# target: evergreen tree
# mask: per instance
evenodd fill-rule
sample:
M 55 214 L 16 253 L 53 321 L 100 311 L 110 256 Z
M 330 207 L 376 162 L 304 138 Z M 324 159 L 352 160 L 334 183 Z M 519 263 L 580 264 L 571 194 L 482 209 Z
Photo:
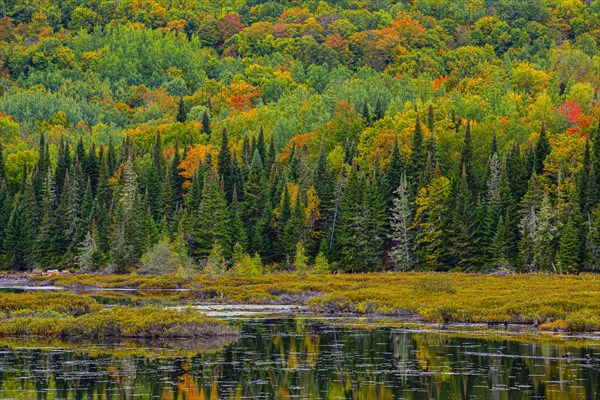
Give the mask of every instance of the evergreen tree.
M 376 102 L 374 111 L 373 116 L 373 120 L 376 121 L 383 119 L 385 115 L 385 110 L 380 98 L 378 97 Z
M 543 174 L 544 170 L 544 162 L 546 158 L 550 153 L 551 149 L 550 143 L 546 133 L 545 124 L 543 121 L 542 124 L 540 134 L 538 139 L 535 145 L 534 154 L 534 171 L 539 175 Z
M 372 123 L 371 113 L 370 113 L 368 104 L 366 100 L 363 103 L 362 112 L 362 116 L 365 120 L 368 126 L 369 125 Z
M 466 168 L 464 167 L 461 180 L 459 184 L 454 186 L 451 195 L 454 204 L 451 216 L 451 223 L 446 234 L 450 241 L 449 252 L 452 260 L 452 264 L 464 271 L 473 271 L 479 263 L 476 258 L 477 254 L 478 239 L 475 228 L 476 222 L 474 210 L 475 206 L 472 193 L 468 185 Z
M 430 104 L 428 108 L 428 128 L 430 132 L 430 135 L 433 135 L 435 122 L 434 115 L 434 109 L 432 104 Z
M 340 220 L 340 226 L 337 240 L 340 247 L 340 267 L 347 272 L 364 272 L 380 270 L 382 266 L 382 259 L 385 234 L 385 204 L 376 184 L 371 180 L 366 179 L 360 175 L 354 165 L 347 180 L 341 207 Z
M 265 160 L 266 162 L 266 146 L 264 137 L 264 133 L 262 125 L 261 125 L 256 143 L 256 150 L 258 150 L 261 160 Z
M 85 168 L 84 172 L 86 177 L 90 179 L 91 190 L 95 195 L 98 182 L 100 171 L 99 172 L 100 167 L 98 158 L 94 142 L 92 142 L 85 160 L 84 168 Z
M 143 253 L 147 238 L 140 234 L 143 230 L 142 218 L 145 213 L 138 191 L 137 177 L 134 171 L 133 164 L 133 160 L 129 158 L 124 174 L 123 180 L 113 218 L 111 254 L 111 258 L 115 265 L 118 272 L 123 272 L 136 265 Z
M 294 255 L 294 250 L 297 242 L 299 241 L 305 243 L 307 240 L 307 236 L 306 232 L 307 230 L 304 212 L 304 208 L 300 199 L 299 193 L 296 197 L 296 202 L 285 224 L 283 231 L 282 244 L 283 256 L 290 261 Z
M 54 176 L 55 178 L 55 187 L 57 198 L 61 198 L 63 189 L 65 176 L 71 165 L 71 159 L 69 145 L 68 140 L 66 143 L 61 137 L 61 141 L 59 146 L 57 163 Z
M 233 191 L 233 188 L 235 184 L 232 168 L 232 160 L 227 133 L 226 129 L 223 129 L 222 134 L 221 144 L 218 155 L 218 170 L 220 178 L 223 180 L 223 188 L 227 202 L 231 203 Z
M 174 204 L 183 204 L 183 185 L 185 180 L 181 174 L 183 170 L 180 168 L 181 158 L 179 152 L 178 142 L 176 142 L 174 149 L 174 154 L 173 158 L 171 162 L 170 173 L 170 180 L 171 190 L 173 198 Z
M 413 192 L 416 193 L 420 187 L 422 178 L 422 175 L 425 168 L 426 158 L 425 150 L 423 144 L 423 134 L 419 117 L 417 113 L 414 132 L 411 141 L 411 147 L 412 151 L 408 167 L 408 179 L 413 185 Z
M 493 238 L 491 242 L 489 251 L 490 255 L 491 266 L 494 268 L 505 269 L 510 267 L 509 258 L 509 246 L 507 226 L 506 222 L 508 215 L 506 217 L 500 216 L 497 223 Z
M 116 170 L 118 166 L 118 162 L 115 149 L 114 147 L 113 140 L 112 136 L 109 136 L 109 143 L 106 155 L 106 159 L 107 175 L 109 177 L 113 175 Z
M 249 248 L 250 252 L 259 252 L 263 250 L 264 244 L 264 237 L 265 221 L 267 217 L 266 212 L 270 209 L 269 192 L 262 165 L 262 161 L 257 149 L 253 157 L 244 191 L 245 195 L 244 210 L 244 218 L 249 236 Z
M 306 252 L 305 248 L 302 243 L 302 241 L 298 241 L 296 245 L 296 249 L 294 259 L 294 269 L 298 277 L 305 278 L 307 274 L 308 270 L 308 257 L 306 256 Z
M 558 238 L 560 227 L 558 220 L 558 216 L 550 198 L 549 194 L 545 191 L 539 211 L 538 222 L 536 228 L 536 232 L 533 243 L 534 247 L 533 256 L 533 264 L 535 268 L 549 272 L 553 271 L 556 272 L 556 251 L 558 247 Z
M 448 198 L 450 194 L 450 181 L 445 177 L 436 175 L 429 186 L 421 189 L 415 201 L 416 209 L 413 227 L 415 231 L 415 246 L 418 263 L 418 267 L 426 270 L 433 271 L 443 268 L 443 260 L 446 250 L 444 246 L 444 217 L 448 212 Z
M 204 110 L 201 123 L 202 125 L 202 132 L 210 137 L 212 133 L 210 118 L 208 111 L 209 110 Z
M 473 167 L 473 147 L 471 138 L 471 134 L 470 121 L 467 122 L 464 139 L 458 166 L 459 166 L 459 176 L 464 173 L 468 188 L 473 195 L 477 195 L 478 186 L 476 180 Z
M 220 188 L 218 176 L 209 171 L 205 176 L 205 180 L 203 186 L 202 201 L 198 210 L 194 215 L 193 228 L 193 243 L 191 254 L 200 260 L 208 256 L 214 244 L 219 244 L 223 250 L 228 247 L 230 240 L 228 236 L 229 222 L 228 208 Z
M 323 141 L 322 140 L 315 167 L 313 180 L 316 193 L 320 201 L 319 207 L 320 217 L 316 222 L 314 229 L 318 239 L 325 238 L 327 234 L 330 230 L 333 222 L 335 191 L 335 178 L 330 166 L 325 150 Z
M 3 243 L 5 263 L 13 270 L 23 271 L 29 268 L 28 256 L 30 248 L 30 231 L 26 215 L 25 206 L 22 197 L 18 196 L 8 222 Z
M 2 143 L 0 141 L 0 182 L 5 182 L 6 178 L 6 171 L 4 155 L 4 151 Z
M 187 118 L 187 109 L 182 97 L 180 99 L 178 104 L 178 108 L 176 118 L 177 122 L 183 123 L 186 122 Z
M 242 206 L 238 200 L 237 191 L 235 187 L 234 189 L 232 201 L 229 207 L 229 225 L 228 238 L 229 240 L 228 247 L 225 251 L 225 255 L 231 255 L 235 245 L 240 245 L 242 250 L 247 247 L 247 235 L 242 213 Z
M 413 214 L 412 205 L 410 199 L 410 191 L 406 176 L 404 173 L 400 179 L 400 183 L 395 192 L 390 224 L 391 230 L 389 237 L 393 244 L 390 254 L 396 269 L 403 271 L 412 269 L 414 265 L 413 250 L 413 233 L 411 229 Z
M 402 183 L 401 181 L 402 177 L 405 172 L 404 163 L 402 157 L 400 153 L 397 135 L 394 140 L 394 146 L 392 150 L 390 161 L 387 170 L 387 184 L 389 189 L 392 193 L 390 193 L 389 198 L 393 198 L 393 193 L 398 187 Z M 388 208 L 392 206 L 392 204 L 388 204 Z
M 581 249 L 580 242 L 579 231 L 576 226 L 574 221 L 571 218 L 562 228 L 560 231 L 559 247 L 557 264 L 558 271 L 562 273 L 570 273 L 575 272 L 579 269 Z

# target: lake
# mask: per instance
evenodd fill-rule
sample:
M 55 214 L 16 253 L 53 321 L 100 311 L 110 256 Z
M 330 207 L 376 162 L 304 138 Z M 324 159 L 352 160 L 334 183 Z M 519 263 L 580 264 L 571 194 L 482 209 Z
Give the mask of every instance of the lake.
M 93 351 L 53 345 L 0 345 L 0 398 L 37 399 L 139 399 L 152 398 L 181 399 L 500 399 L 600 399 L 600 342 L 592 340 L 583 342 L 561 341 L 536 343 L 516 338 L 498 339 L 475 337 L 461 337 L 444 332 L 381 328 L 361 329 L 344 327 L 337 322 L 305 316 L 267 318 L 248 317 L 231 320 L 242 329 L 240 339 L 216 350 L 198 353 L 168 349 L 161 353 L 155 351 L 166 344 L 147 344 L 155 350 L 148 353 L 136 349 L 128 352 L 128 344 L 93 346 Z

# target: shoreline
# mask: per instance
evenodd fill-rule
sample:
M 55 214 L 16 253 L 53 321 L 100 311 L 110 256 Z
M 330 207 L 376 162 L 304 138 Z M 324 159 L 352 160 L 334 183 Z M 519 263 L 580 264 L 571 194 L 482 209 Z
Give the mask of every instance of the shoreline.
M 565 276 L 534 274 L 508 275 L 503 276 L 450 273 L 442 274 L 418 273 L 377 273 L 298 277 L 291 274 L 274 274 L 251 278 L 227 276 L 214 280 L 209 280 L 200 275 L 190 277 L 123 275 L 84 275 L 74 274 L 43 276 L 27 274 L 0 274 L 0 287 L 36 292 L 59 290 L 102 298 L 108 304 L 113 301 L 125 301 L 127 305 L 169 302 L 175 306 L 204 305 L 210 308 L 236 305 L 249 306 L 305 307 L 312 315 L 329 316 L 347 316 L 415 320 L 421 323 L 435 323 L 445 326 L 464 324 L 493 328 L 503 328 L 505 323 L 516 327 L 552 333 L 600 333 L 600 276 L 591 274 Z M 218 312 L 210 316 L 219 317 Z

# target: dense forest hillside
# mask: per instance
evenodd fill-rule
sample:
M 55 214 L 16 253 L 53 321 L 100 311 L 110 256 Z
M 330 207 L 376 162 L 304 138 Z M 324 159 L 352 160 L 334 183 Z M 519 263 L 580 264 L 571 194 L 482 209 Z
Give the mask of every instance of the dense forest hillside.
M 11 270 L 67 268 L 82 271 L 166 273 L 200 268 L 210 275 L 222 275 L 227 269 L 249 276 L 275 270 L 364 272 L 389 270 L 538 271 L 565 273 L 600 270 L 600 0 L 332 0 L 328 1 L 158 0 L 0 0 L 0 268 Z

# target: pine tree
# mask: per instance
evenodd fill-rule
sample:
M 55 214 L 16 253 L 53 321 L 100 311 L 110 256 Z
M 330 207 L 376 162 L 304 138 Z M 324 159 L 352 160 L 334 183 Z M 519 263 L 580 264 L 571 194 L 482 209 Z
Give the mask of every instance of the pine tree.
M 69 145 L 68 140 L 66 143 L 62 138 L 61 140 L 58 152 L 58 158 L 54 176 L 55 178 L 55 189 L 58 200 L 62 195 L 63 188 L 65 176 L 67 172 L 71 166 L 71 159 Z
M 370 113 L 368 104 L 366 100 L 363 103 L 362 112 L 362 116 L 365 120 L 368 126 L 369 125 L 372 123 L 371 113 Z
M 264 136 L 264 131 L 262 126 L 261 124 L 259 131 L 256 144 L 256 150 L 258 150 L 261 160 L 265 160 L 266 162 L 266 146 Z
M 281 260 L 285 258 L 288 248 L 287 250 L 285 239 L 285 231 L 287 223 L 291 216 L 291 206 L 289 193 L 287 184 L 283 184 L 284 187 L 280 204 L 279 210 L 279 214 L 277 220 L 277 226 L 278 230 L 277 235 L 277 243 L 275 247 L 275 258 Z
M 561 273 L 572 273 L 578 271 L 581 260 L 580 259 L 581 250 L 579 232 L 574 222 L 571 218 L 562 228 L 560 231 L 559 247 L 557 263 L 558 271 Z
M 434 109 L 432 104 L 430 104 L 428 108 L 428 128 L 431 136 L 432 134 L 433 136 L 435 122 L 434 115 Z
M 408 167 L 408 178 L 413 186 L 413 192 L 416 193 L 421 186 L 422 175 L 425 168 L 426 159 L 425 150 L 423 144 L 423 134 L 419 117 L 417 113 L 414 132 L 411 141 L 411 147 L 412 151 Z
M 472 193 L 468 185 L 466 168 L 463 168 L 462 177 L 459 184 L 454 186 L 451 193 L 451 197 L 453 200 L 453 206 L 450 217 L 451 222 L 446 233 L 450 241 L 450 245 L 449 252 L 452 259 L 452 264 L 464 271 L 472 271 L 477 267 L 478 261 L 476 258 L 477 252 L 478 238 L 476 234 L 476 222 L 474 210 L 475 206 Z
M 98 157 L 96 153 L 96 148 L 94 142 L 92 142 L 85 160 L 85 176 L 90 179 L 91 190 L 94 195 L 96 192 L 100 171 L 100 165 Z
M 510 267 L 509 260 L 509 250 L 507 226 L 506 222 L 508 215 L 505 217 L 500 216 L 496 225 L 496 229 L 489 248 L 491 267 L 499 269 L 506 269 Z
M 228 247 L 230 242 L 229 235 L 229 217 L 228 208 L 219 185 L 219 177 L 210 171 L 205 175 L 205 179 L 203 187 L 202 201 L 198 210 L 194 215 L 193 228 L 193 244 L 191 254 L 199 260 L 208 256 L 212 247 L 215 243 L 220 245 L 223 250 Z
M 212 133 L 210 118 L 208 111 L 209 110 L 204 110 L 201 123 L 202 123 L 202 132 L 210 137 Z
M 319 252 L 316 257 L 314 263 L 313 272 L 318 275 L 326 275 L 330 273 L 331 273 L 331 267 L 326 257 L 323 252 Z
M 374 111 L 373 116 L 373 120 L 376 121 L 383 119 L 385 115 L 385 110 L 380 98 L 378 97 L 376 102 Z
M 439 169 L 439 160 L 437 148 L 437 142 L 435 136 L 431 133 L 427 141 L 425 146 L 426 154 L 426 161 L 424 174 L 423 181 L 422 185 L 425 186 L 429 185 L 434 177 L 436 169 Z
M 232 168 L 232 160 L 227 133 L 226 129 L 223 128 L 221 144 L 218 155 L 218 169 L 219 175 L 223 181 L 223 188 L 227 202 L 230 203 L 232 198 L 233 190 L 235 183 Z
M 258 152 L 259 151 L 255 151 L 250 168 L 247 181 L 244 190 L 245 195 L 244 210 L 244 218 L 249 236 L 249 250 L 252 252 L 259 252 L 263 250 L 264 244 L 264 224 L 267 217 L 266 211 L 270 209 L 269 192 L 262 166 L 262 161 Z
M 413 233 L 411 229 L 413 215 L 413 211 L 411 206 L 409 185 L 407 181 L 406 174 L 403 174 L 400 180 L 400 183 L 395 192 L 390 224 L 391 230 L 389 237 L 392 241 L 393 245 L 390 254 L 396 269 L 403 271 L 409 270 L 414 267 L 413 248 Z
M 418 263 L 418 267 L 430 271 L 440 270 L 443 266 L 443 260 L 446 250 L 444 246 L 444 217 L 448 212 L 448 198 L 450 194 L 450 181 L 445 177 L 436 175 L 429 186 L 421 189 L 415 201 L 416 208 L 413 228 L 415 232 L 415 246 Z
M 390 191 L 391 192 L 388 196 L 388 198 L 393 199 L 393 194 L 401 183 L 402 176 L 405 172 L 404 162 L 400 153 L 397 135 L 394 140 L 394 146 L 392 150 L 390 161 L 387 170 L 387 184 Z M 392 206 L 391 202 L 388 207 Z
M 458 166 L 459 166 L 459 176 L 462 175 L 464 169 L 464 171 L 468 188 L 475 197 L 478 192 L 478 186 L 474 172 L 473 165 L 473 147 L 471 137 L 471 128 L 470 121 L 467 122 L 464 139 Z
M 337 240 L 340 247 L 340 267 L 347 272 L 361 272 L 376 271 L 382 269 L 383 249 L 385 234 L 385 204 L 375 182 L 361 176 L 354 166 L 348 178 L 341 206 L 340 221 L 340 226 Z
M 232 201 L 229 207 L 229 225 L 228 238 L 229 240 L 228 247 L 225 252 L 227 256 L 231 255 L 236 244 L 237 245 L 241 246 L 242 250 L 247 247 L 247 235 L 242 214 L 242 206 L 238 200 L 237 190 L 235 187 L 234 190 Z
M 282 238 L 282 256 L 286 257 L 290 260 L 293 256 L 295 247 L 298 241 L 307 242 L 307 229 L 303 205 L 300 199 L 299 193 L 296 197 L 296 201 L 292 210 L 284 226 Z
M 3 243 L 5 263 L 12 269 L 22 271 L 26 270 L 29 266 L 27 255 L 29 254 L 30 244 L 30 237 L 28 223 L 26 218 L 23 199 L 20 195 L 16 201 L 8 222 Z
M 113 175 L 116 170 L 118 166 L 118 162 L 115 149 L 114 147 L 113 140 L 112 136 L 109 136 L 109 143 L 106 155 L 106 159 L 107 175 L 109 177 Z
M 551 149 L 550 143 L 546 133 L 545 127 L 545 123 L 543 121 L 542 124 L 540 134 L 538 139 L 535 145 L 534 154 L 534 165 L 533 167 L 536 173 L 539 175 L 543 174 L 544 170 L 544 162 L 546 158 L 550 153 Z
M 5 182 L 6 178 L 6 171 L 4 155 L 4 151 L 2 143 L 0 141 L 0 182 Z
M 187 118 L 187 109 L 182 97 L 180 99 L 178 104 L 178 108 L 176 118 L 177 122 L 183 123 L 186 122 Z
M 134 170 L 133 161 L 130 156 L 128 160 L 126 169 L 124 171 L 123 183 L 120 189 L 115 211 L 113 215 L 111 258 L 117 268 L 117 272 L 123 272 L 136 265 L 143 253 L 147 238 L 141 234 L 143 227 L 142 219 L 145 213 L 138 190 L 137 177 Z
M 189 191 L 185 201 L 186 209 L 192 211 L 197 210 L 200 206 L 202 200 L 204 183 L 204 170 L 203 166 L 200 166 L 195 173 L 192 179 L 192 183 Z
M 538 220 L 535 237 L 533 242 L 534 246 L 533 265 L 541 270 L 556 272 L 556 251 L 558 247 L 558 237 L 560 229 L 560 224 L 558 220 L 558 216 L 547 191 L 543 197 L 539 212 Z
M 308 268 L 308 257 L 306 256 L 306 252 L 305 248 L 302 243 L 302 241 L 298 241 L 296 244 L 296 249 L 294 259 L 294 268 L 296 273 L 299 278 L 304 278 L 307 276 Z

